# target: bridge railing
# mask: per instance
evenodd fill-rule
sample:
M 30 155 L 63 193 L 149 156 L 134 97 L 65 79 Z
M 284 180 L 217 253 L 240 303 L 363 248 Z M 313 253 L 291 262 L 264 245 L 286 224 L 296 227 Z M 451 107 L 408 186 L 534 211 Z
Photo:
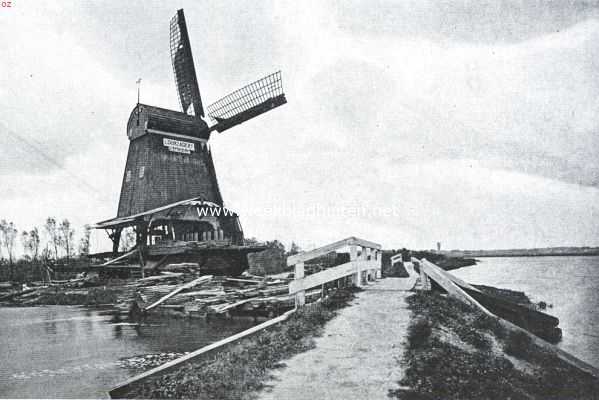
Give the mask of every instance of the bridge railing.
M 359 287 L 364 283 L 381 277 L 382 259 L 381 245 L 376 243 L 354 237 L 350 237 L 322 247 L 288 257 L 287 266 L 294 266 L 294 279 L 289 286 L 289 293 L 295 295 L 295 307 L 302 307 L 305 303 L 305 290 L 322 285 L 326 283 L 348 277 L 353 277 L 353 283 Z M 306 276 L 304 270 L 305 262 L 338 250 L 349 246 L 350 262 L 326 269 L 320 272 Z M 358 247 L 362 249 L 358 255 Z

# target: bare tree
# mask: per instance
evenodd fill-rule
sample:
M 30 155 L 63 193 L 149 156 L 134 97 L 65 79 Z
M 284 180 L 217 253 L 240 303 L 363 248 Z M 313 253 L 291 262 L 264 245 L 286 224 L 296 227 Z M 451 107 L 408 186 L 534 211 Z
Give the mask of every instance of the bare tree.
M 302 251 L 300 247 L 294 242 L 292 241 L 289 252 L 287 254 L 288 256 L 297 254 L 301 252 Z
M 45 224 L 44 228 L 48 236 L 48 244 L 54 248 L 54 257 L 56 261 L 58 258 L 58 248 L 60 245 L 60 236 L 58 230 L 56 219 L 52 217 L 48 217 Z
M 124 229 L 121 235 L 120 246 L 120 251 L 124 251 L 125 252 L 130 250 L 137 244 L 137 240 L 135 231 L 133 229 L 129 228 L 128 229 Z
M 84 231 L 83 235 L 80 240 L 79 245 L 79 254 L 83 256 L 87 255 L 89 254 L 90 246 L 90 241 L 91 229 L 90 225 L 86 224 L 84 227 Z
M 39 257 L 40 243 L 40 237 L 39 232 L 37 227 L 33 227 L 35 228 L 28 232 L 26 231 L 22 231 L 22 242 L 25 252 L 29 254 L 33 261 L 37 261 Z
M 46 269 L 45 264 L 39 262 L 40 258 L 40 237 L 39 232 L 37 227 L 34 227 L 30 232 L 24 231 L 23 230 L 21 238 L 24 250 L 25 255 L 31 258 L 32 264 L 38 269 L 42 282 L 46 277 L 49 282 L 50 278 L 49 272 Z
M 21 236 L 21 242 L 23 247 L 24 253 L 24 257 L 26 258 L 30 257 L 29 252 L 28 246 L 29 236 L 29 232 L 25 231 L 22 231 Z
M 15 241 L 18 231 L 13 222 L 8 222 L 4 219 L 0 221 L 0 233 L 2 245 L 6 251 L 10 265 L 13 266 L 13 261 Z
M 64 248 L 67 260 L 67 264 L 69 262 L 72 250 L 74 234 L 74 229 L 71 228 L 71 225 L 68 219 L 64 219 L 58 227 L 59 244 Z

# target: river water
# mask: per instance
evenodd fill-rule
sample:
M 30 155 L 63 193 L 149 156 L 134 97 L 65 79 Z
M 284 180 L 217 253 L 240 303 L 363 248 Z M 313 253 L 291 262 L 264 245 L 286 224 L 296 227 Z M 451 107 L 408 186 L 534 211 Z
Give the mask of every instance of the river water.
M 107 390 L 116 384 L 142 371 L 124 367 L 121 361 L 126 358 L 161 353 L 181 353 L 192 351 L 253 326 L 253 321 L 236 319 L 224 321 L 216 320 L 209 321 L 168 318 L 145 320 L 143 324 L 137 325 L 121 320 L 113 310 L 102 310 L 71 306 L 45 306 L 22 308 L 0 308 L 0 398 L 107 398 Z
M 526 257 L 480 258 L 478 265 L 450 271 L 455 275 L 470 283 L 483 284 L 526 292 L 533 302 L 544 301 L 548 304 L 552 304 L 553 308 L 547 308 L 546 312 L 560 319 L 559 325 L 563 332 L 563 339 L 557 346 L 599 368 L 599 256 L 580 256 L 578 257 Z

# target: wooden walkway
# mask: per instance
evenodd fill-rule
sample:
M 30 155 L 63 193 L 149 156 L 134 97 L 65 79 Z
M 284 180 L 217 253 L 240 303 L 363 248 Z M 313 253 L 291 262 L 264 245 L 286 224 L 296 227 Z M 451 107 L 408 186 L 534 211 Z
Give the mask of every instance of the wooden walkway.
M 339 314 L 325 326 L 324 335 L 316 339 L 316 347 L 310 351 L 297 355 L 286 362 L 286 367 L 274 373 L 274 379 L 266 384 L 271 386 L 260 393 L 259 398 L 264 400 L 269 399 L 309 400 L 320 399 L 387 399 L 388 389 L 396 389 L 401 378 L 401 367 L 399 363 L 403 352 L 403 345 L 410 320 L 410 313 L 406 306 L 405 298 L 410 295 L 409 291 L 414 285 L 416 276 L 409 278 L 386 278 L 367 285 L 350 306 L 340 310 Z

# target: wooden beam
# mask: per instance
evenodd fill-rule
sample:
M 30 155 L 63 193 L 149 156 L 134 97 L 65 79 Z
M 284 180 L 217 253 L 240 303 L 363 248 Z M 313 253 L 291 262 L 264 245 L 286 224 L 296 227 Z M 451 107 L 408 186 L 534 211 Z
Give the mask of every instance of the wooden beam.
M 299 262 L 295 264 L 294 271 L 294 280 L 290 284 L 290 288 L 292 283 L 297 282 L 297 285 L 304 282 L 305 270 L 304 262 Z M 291 294 L 295 293 L 295 306 L 296 308 L 305 306 L 305 288 L 302 288 L 294 292 L 290 291 L 290 295 Z
M 211 275 L 206 275 L 187 283 L 180 286 L 171 292 L 161 298 L 144 309 L 144 311 L 148 311 L 157 306 L 168 299 L 174 296 L 180 292 L 184 290 L 209 281 L 214 277 Z
M 138 251 L 140 267 L 140 270 L 141 278 L 145 278 L 145 273 L 144 269 L 145 267 L 145 263 L 143 255 L 143 250 L 141 249 L 145 246 L 138 244 L 138 248 L 137 246 Z
M 299 262 L 304 262 L 327 254 L 331 252 L 346 246 L 357 245 L 366 248 L 371 248 L 379 250 L 383 247 L 379 244 L 355 237 L 351 237 L 323 246 L 319 248 L 291 256 L 287 258 L 287 265 L 292 266 Z
M 147 282 L 156 281 L 175 278 L 181 277 L 185 274 L 182 273 L 168 272 L 163 272 L 162 275 L 151 276 L 149 277 L 138 279 L 137 282 Z
M 107 266 L 124 259 L 127 258 L 133 254 L 138 250 L 136 249 L 134 249 L 116 258 L 102 264 L 100 265 L 103 266 Z
M 487 315 L 496 316 L 479 303 L 453 282 L 448 273 L 439 267 L 425 259 L 422 259 L 420 263 L 420 270 L 442 287 L 449 295 L 458 299 L 479 309 Z
M 371 270 L 376 270 L 376 266 L 372 261 L 356 260 L 335 267 L 329 268 L 317 273 L 309 275 L 301 279 L 292 280 L 289 284 L 289 293 L 294 294 L 323 284 L 338 279 L 348 276 L 355 275 L 358 271 Z

